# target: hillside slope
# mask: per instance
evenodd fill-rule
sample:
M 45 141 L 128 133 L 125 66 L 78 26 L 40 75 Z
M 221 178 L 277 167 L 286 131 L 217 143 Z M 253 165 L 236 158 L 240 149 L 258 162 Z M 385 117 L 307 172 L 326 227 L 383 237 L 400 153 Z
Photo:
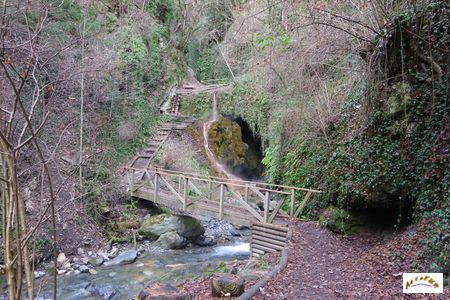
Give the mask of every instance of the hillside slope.
M 425 218 L 429 234 L 422 242 L 422 247 L 417 256 L 423 260 L 414 269 L 448 273 L 449 236 L 448 231 L 450 208 L 448 200 L 449 182 L 449 161 L 448 144 L 450 133 L 448 95 L 448 4 L 444 1 L 405 1 L 395 2 L 318 1 L 313 3 L 300 1 L 241 1 L 220 7 L 220 18 L 210 20 L 214 29 L 204 29 L 197 32 L 188 53 L 188 61 L 201 80 L 227 81 L 234 84 L 233 90 L 219 98 L 221 113 L 240 117 L 247 122 L 262 141 L 267 178 L 273 182 L 320 189 L 324 191 L 305 212 L 303 218 L 315 218 L 328 207 L 320 222 L 342 233 L 354 233 L 353 223 L 365 223 L 370 226 L 384 218 L 391 229 L 397 229 Z M 204 107 L 205 99 L 197 96 L 198 107 Z

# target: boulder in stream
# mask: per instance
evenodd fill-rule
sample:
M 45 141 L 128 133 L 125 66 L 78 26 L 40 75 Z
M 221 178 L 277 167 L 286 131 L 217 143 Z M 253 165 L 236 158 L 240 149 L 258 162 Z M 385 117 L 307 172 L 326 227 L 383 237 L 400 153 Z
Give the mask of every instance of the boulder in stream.
M 113 259 L 104 263 L 105 266 L 122 265 L 133 263 L 136 260 L 138 253 L 136 250 L 128 250 L 124 252 L 123 252 Z
M 158 300 L 162 299 L 167 300 L 191 300 L 192 298 L 191 294 L 186 294 L 179 291 L 174 287 L 170 285 L 166 284 L 166 285 L 155 284 L 153 285 L 149 285 L 142 290 L 139 294 L 137 298 L 139 300 Z
M 89 260 L 89 264 L 93 266 L 93 267 L 97 267 L 102 265 L 104 261 L 104 258 L 99 256 L 100 257 L 91 257 Z
M 177 233 L 188 240 L 195 240 L 205 232 L 205 231 L 201 223 L 196 219 L 192 217 L 188 216 L 170 216 L 166 214 L 162 214 L 155 216 L 146 216 L 139 230 L 139 234 L 150 240 L 157 240 L 162 234 L 173 231 Z
M 186 245 L 186 240 L 176 232 L 175 231 L 171 231 L 165 233 L 161 235 L 160 236 L 156 242 L 156 244 L 164 249 L 181 249 L 185 247 Z
M 245 287 L 245 280 L 242 278 L 236 275 L 225 273 L 215 273 L 211 278 L 211 295 L 214 297 L 237 297 L 244 293 Z
M 111 284 L 97 284 L 92 287 L 93 293 L 98 296 L 102 298 L 100 299 L 109 299 L 113 298 L 117 293 L 118 295 L 118 290 Z

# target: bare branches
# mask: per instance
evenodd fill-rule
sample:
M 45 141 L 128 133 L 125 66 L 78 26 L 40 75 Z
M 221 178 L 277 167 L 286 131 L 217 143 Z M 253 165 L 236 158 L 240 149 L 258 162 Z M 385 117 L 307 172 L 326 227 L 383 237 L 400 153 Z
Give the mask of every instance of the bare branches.
M 344 32 L 357 39 L 368 43 L 374 46 L 376 46 L 376 45 L 373 41 L 369 39 L 359 35 L 347 29 L 340 27 L 337 25 L 330 23 L 323 22 L 319 21 L 309 23 L 295 26 L 291 29 L 292 31 L 298 29 L 312 26 L 316 25 L 320 25 L 330 27 L 341 31 Z
M 380 33 L 372 27 L 368 25 L 367 25 L 360 21 L 355 19 L 350 18 L 350 17 L 337 14 L 320 8 L 314 8 L 315 10 L 326 13 L 332 16 L 345 21 L 348 22 L 358 25 L 367 29 L 373 32 L 374 34 L 379 35 Z
M 36 150 L 47 178 L 50 195 L 51 218 L 53 225 L 52 233 L 53 241 L 53 253 L 56 253 L 56 222 L 54 214 L 55 210 L 54 206 L 55 198 L 49 169 L 37 139 L 38 134 L 42 132 L 49 115 L 44 106 L 39 110 L 43 112 L 41 119 L 35 117 L 35 111 L 40 109 L 38 105 L 42 103 L 39 82 L 40 63 L 38 39 L 47 18 L 47 10 L 44 5 L 41 16 L 34 29 L 31 28 L 27 13 L 28 3 L 23 8 L 16 8 L 15 15 L 24 17 L 26 33 L 15 34 L 6 45 L 7 1 L 4 0 L 0 31 L 1 43 L 0 62 L 3 78 L 7 83 L 9 101 L 2 100 L 2 106 L 1 111 L 7 115 L 6 126 L 0 128 L 0 190 L 2 210 L 2 224 L 4 243 L 5 268 L 7 276 L 9 299 L 21 299 L 22 286 L 25 281 L 29 299 L 34 299 L 34 275 L 32 271 L 28 246 L 30 236 L 27 230 L 27 225 L 24 200 L 20 195 L 16 160 L 21 150 L 28 144 L 32 144 Z M 31 97 L 31 101 L 24 101 L 24 92 L 25 86 L 34 86 L 34 91 Z M 24 122 L 20 134 L 15 133 L 20 122 Z M 56 271 L 55 273 L 55 290 L 56 288 Z M 5 50 L 10 51 L 5 56 Z M 30 135 L 25 138 L 27 131 Z M 56 298 L 56 291 L 53 296 Z M 30 105 L 28 110 L 26 105 Z M 54 256 L 56 265 L 56 255 Z

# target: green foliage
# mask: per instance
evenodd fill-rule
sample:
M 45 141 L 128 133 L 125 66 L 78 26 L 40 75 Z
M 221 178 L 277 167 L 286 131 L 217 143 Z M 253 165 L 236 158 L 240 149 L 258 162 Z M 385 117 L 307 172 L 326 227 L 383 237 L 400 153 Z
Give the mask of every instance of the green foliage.
M 128 208 L 126 209 L 133 210 L 137 209 L 138 200 L 135 198 L 130 198 L 129 202 L 128 202 L 126 207 Z
M 212 97 L 210 93 L 199 93 L 192 96 L 184 98 L 181 106 L 181 110 L 182 114 L 189 115 L 204 119 L 208 118 L 211 112 L 212 106 Z
M 148 12 L 157 18 L 160 22 L 165 23 L 166 23 L 175 19 L 176 13 L 176 5 L 174 0 L 150 0 L 152 1 L 147 1 L 147 3 L 145 7 Z
M 272 102 L 270 96 L 263 91 L 259 90 L 250 82 L 243 81 L 236 84 L 231 92 L 222 94 L 219 99 L 219 111 L 224 114 L 229 114 L 242 117 L 249 125 L 252 131 L 261 136 L 263 149 L 268 142 L 269 136 L 268 121 L 271 116 Z
M 292 37 L 283 30 L 278 30 L 274 31 L 270 30 L 270 31 L 257 32 L 255 41 L 256 45 L 262 49 L 271 48 L 275 48 L 281 50 L 286 49 L 292 42 Z
M 439 66 L 446 66 L 447 54 L 442 52 L 446 39 L 445 26 L 448 16 L 442 6 L 435 3 L 413 14 L 409 11 L 399 17 L 398 23 L 385 37 L 391 43 L 387 50 L 387 67 L 378 74 L 373 74 L 374 81 L 355 87 L 340 109 L 339 118 L 328 125 L 326 136 L 315 136 L 313 140 L 308 137 L 308 127 L 301 131 L 292 140 L 281 142 L 281 130 L 275 131 L 270 140 L 275 140 L 265 152 L 264 162 L 269 180 L 304 187 L 315 187 L 324 191 L 318 198 L 316 207 L 308 207 L 313 210 L 333 203 L 339 208 L 354 209 L 391 207 L 399 210 L 399 220 L 408 216 L 407 210 L 412 208 L 414 221 L 426 216 L 435 220 L 428 237 L 424 242 L 426 251 L 423 255 L 435 258 L 431 269 L 449 272 L 448 259 L 448 226 L 450 213 L 448 208 L 449 170 L 445 152 L 446 145 L 444 137 L 448 135 L 448 117 L 449 113 L 447 84 L 449 75 L 446 67 L 439 75 L 428 63 L 425 69 L 423 59 L 417 56 L 418 51 L 429 52 Z M 270 37 L 260 36 L 257 40 L 262 48 L 270 46 L 273 41 Z M 403 28 L 414 28 L 421 27 L 422 38 L 418 39 Z M 404 42 L 403 51 L 399 51 L 400 31 Z M 428 40 L 437 41 L 430 50 Z M 378 80 L 387 76 L 391 78 L 388 82 Z M 373 96 L 366 104 L 364 96 Z M 333 76 L 342 77 L 337 70 Z M 361 116 L 365 117 L 367 122 L 361 122 Z M 361 110 L 362 105 L 366 105 L 366 111 Z M 320 221 L 325 224 L 326 220 L 322 217 Z
M 197 70 L 199 78 L 200 81 L 204 81 L 209 79 L 213 79 L 214 77 L 215 64 L 215 60 L 217 56 L 216 51 L 212 48 L 206 48 L 202 53 L 198 60 L 197 64 L 198 68 Z
M 59 36 L 60 38 L 64 38 L 66 33 L 75 36 L 79 36 L 80 26 L 83 16 L 82 10 L 77 1 L 73 0 L 57 1 L 59 0 L 50 0 L 49 5 L 52 10 L 52 14 L 50 15 L 48 24 L 43 28 L 45 34 L 52 36 Z
M 227 66 L 223 58 L 220 54 L 216 44 L 206 47 L 202 48 L 197 39 L 193 38 L 188 45 L 186 57 L 189 65 L 195 73 L 198 80 L 203 81 L 219 80 L 223 80 L 227 81 L 231 79 L 231 75 Z

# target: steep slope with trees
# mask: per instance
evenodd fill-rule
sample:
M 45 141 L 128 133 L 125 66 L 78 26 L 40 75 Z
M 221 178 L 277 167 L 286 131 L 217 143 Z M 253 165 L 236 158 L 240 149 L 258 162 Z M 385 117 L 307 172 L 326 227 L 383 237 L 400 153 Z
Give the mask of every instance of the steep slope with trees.
M 304 214 L 303 218 L 316 218 L 328 206 L 320 222 L 342 233 L 353 233 L 352 223 L 372 223 L 387 215 L 391 228 L 398 228 L 425 218 L 429 234 L 417 256 L 428 261 L 415 268 L 448 273 L 448 226 L 450 211 L 448 200 L 448 141 L 449 137 L 448 96 L 448 4 L 443 1 L 404 1 L 392 2 L 380 1 L 317 1 L 313 3 L 300 1 L 259 1 L 232 3 L 221 10 L 222 19 L 213 18 L 214 29 L 198 30 L 192 43 L 198 48 L 189 48 L 188 58 L 199 56 L 193 62 L 188 60 L 201 79 L 235 81 L 234 90 L 220 97 L 220 112 L 242 117 L 261 139 L 265 156 L 266 176 L 274 182 L 310 187 L 320 187 L 324 192 Z M 220 39 L 213 38 L 219 30 Z M 198 102 L 200 107 L 204 100 L 200 98 Z
M 245 0 L 37 0 L 33 1 L 5 0 L 0 2 L 0 179 L 2 228 L 1 232 L 0 287 L 3 273 L 7 274 L 10 295 L 18 294 L 24 277 L 30 294 L 32 289 L 32 270 L 26 267 L 56 257 L 56 252 L 75 253 L 80 244 L 94 249 L 107 240 L 119 240 L 111 221 L 127 219 L 125 189 L 120 186 L 121 169 L 149 140 L 164 117 L 159 114 L 159 107 L 171 89 L 182 82 L 189 68 L 202 83 L 221 83 L 230 86 L 218 96 L 220 113 L 245 121 L 262 148 L 266 179 L 274 183 L 322 189 L 323 193 L 309 205 L 301 217 L 316 220 L 336 232 L 350 234 L 357 232 L 359 224 L 372 225 L 383 214 L 391 229 L 401 229 L 410 224 L 419 227 L 421 243 L 409 252 L 409 238 L 397 259 L 410 262 L 411 270 L 449 273 L 449 149 L 450 127 L 448 112 L 449 4 L 442 0 L 355 1 Z M 180 107 L 201 117 L 209 116 L 210 95 L 196 94 Z

